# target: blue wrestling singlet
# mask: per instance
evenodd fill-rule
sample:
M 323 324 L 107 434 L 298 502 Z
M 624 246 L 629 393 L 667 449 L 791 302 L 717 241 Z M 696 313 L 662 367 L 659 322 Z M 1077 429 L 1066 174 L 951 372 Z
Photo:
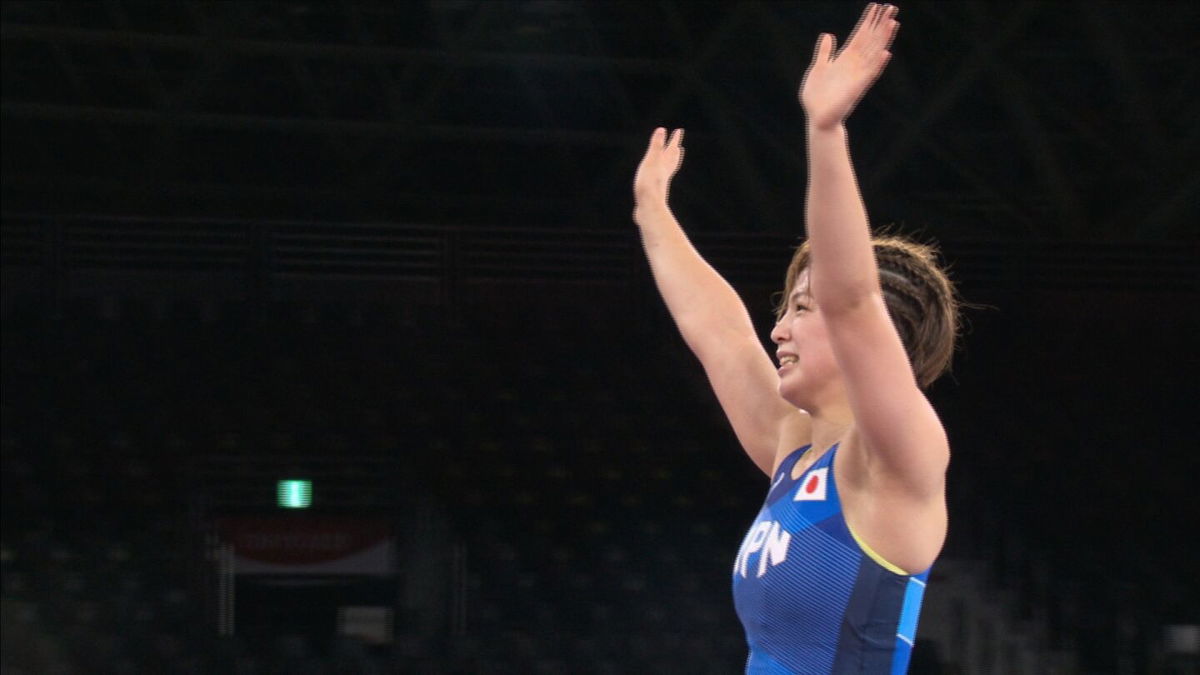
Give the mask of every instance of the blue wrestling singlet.
M 741 545 L 733 569 L 733 592 L 737 614 L 745 628 L 749 650 L 746 674 L 902 674 L 907 671 L 917 627 L 917 621 L 929 570 L 910 576 L 877 555 L 855 536 L 846 524 L 834 478 L 833 463 L 837 448 L 836 443 L 796 481 L 791 476 L 793 467 L 810 446 L 801 447 L 786 458 L 776 472 L 765 503 Z

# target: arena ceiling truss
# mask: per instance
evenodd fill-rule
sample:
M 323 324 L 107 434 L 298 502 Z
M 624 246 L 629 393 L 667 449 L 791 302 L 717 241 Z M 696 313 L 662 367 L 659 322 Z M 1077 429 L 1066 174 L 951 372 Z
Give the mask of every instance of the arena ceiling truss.
M 523 226 L 628 227 L 630 177 L 653 126 L 687 126 L 689 154 L 672 200 L 698 231 L 796 232 L 804 180 L 803 124 L 794 94 L 819 30 L 846 34 L 858 8 L 842 2 L 702 2 L 675 0 L 597 2 L 438 0 L 419 2 L 9 2 L 3 4 L 3 196 L 5 213 L 81 213 Z M 888 72 L 851 122 L 854 150 L 867 200 L 878 219 L 904 220 L 939 237 L 972 239 L 1141 240 L 1195 239 L 1200 186 L 1200 114 L 1195 32 L 1200 16 L 1193 3 L 915 2 L 901 6 L 902 31 Z

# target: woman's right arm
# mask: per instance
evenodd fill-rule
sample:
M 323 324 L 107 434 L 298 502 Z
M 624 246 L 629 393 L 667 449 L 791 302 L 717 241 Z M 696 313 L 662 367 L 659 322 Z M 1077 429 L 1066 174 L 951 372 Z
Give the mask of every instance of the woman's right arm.
M 734 289 L 700 256 L 683 231 L 667 204 L 670 181 L 682 163 L 682 129 L 676 130 L 668 140 L 665 128 L 654 130 L 650 144 L 636 174 L 634 220 L 640 230 L 643 247 L 660 294 L 689 348 L 698 357 L 741 445 L 756 465 L 770 477 L 779 451 L 785 444 L 789 450 L 809 442 L 809 417 L 779 397 L 777 369 L 759 341 L 746 308 Z

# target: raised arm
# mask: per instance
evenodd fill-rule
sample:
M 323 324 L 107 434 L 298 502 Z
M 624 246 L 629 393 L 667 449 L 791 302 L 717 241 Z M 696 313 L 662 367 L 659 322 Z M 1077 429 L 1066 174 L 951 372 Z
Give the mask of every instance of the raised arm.
M 703 365 L 711 385 L 743 448 L 759 468 L 769 475 L 780 443 L 802 445 L 808 441 L 808 416 L 784 401 L 778 394 L 778 378 L 773 363 L 759 341 L 747 311 L 736 291 L 697 253 L 668 206 L 669 185 L 683 160 L 683 129 L 676 129 L 668 139 L 665 128 L 656 129 L 636 173 L 634 220 L 640 230 L 643 247 L 659 291 L 685 341 Z
M 809 176 L 806 210 L 807 233 L 812 253 L 810 275 L 812 293 L 824 313 L 835 357 L 844 376 L 857 431 L 872 463 L 884 469 L 889 481 L 914 497 L 940 495 L 948 454 L 944 429 L 918 385 L 899 336 L 888 314 L 879 281 L 866 212 L 853 171 L 844 121 L 881 72 L 891 56 L 888 49 L 899 26 L 894 5 L 869 4 L 847 44 L 837 52 L 833 35 L 821 35 L 800 95 L 807 117 Z

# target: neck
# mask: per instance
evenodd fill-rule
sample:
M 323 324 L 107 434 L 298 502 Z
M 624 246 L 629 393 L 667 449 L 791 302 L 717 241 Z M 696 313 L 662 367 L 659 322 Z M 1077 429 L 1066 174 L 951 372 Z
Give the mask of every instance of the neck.
M 816 411 L 810 411 L 811 426 L 811 442 L 817 452 L 824 451 L 834 444 L 842 440 L 848 431 L 853 427 L 854 419 L 848 405 L 829 409 L 823 409 Z

